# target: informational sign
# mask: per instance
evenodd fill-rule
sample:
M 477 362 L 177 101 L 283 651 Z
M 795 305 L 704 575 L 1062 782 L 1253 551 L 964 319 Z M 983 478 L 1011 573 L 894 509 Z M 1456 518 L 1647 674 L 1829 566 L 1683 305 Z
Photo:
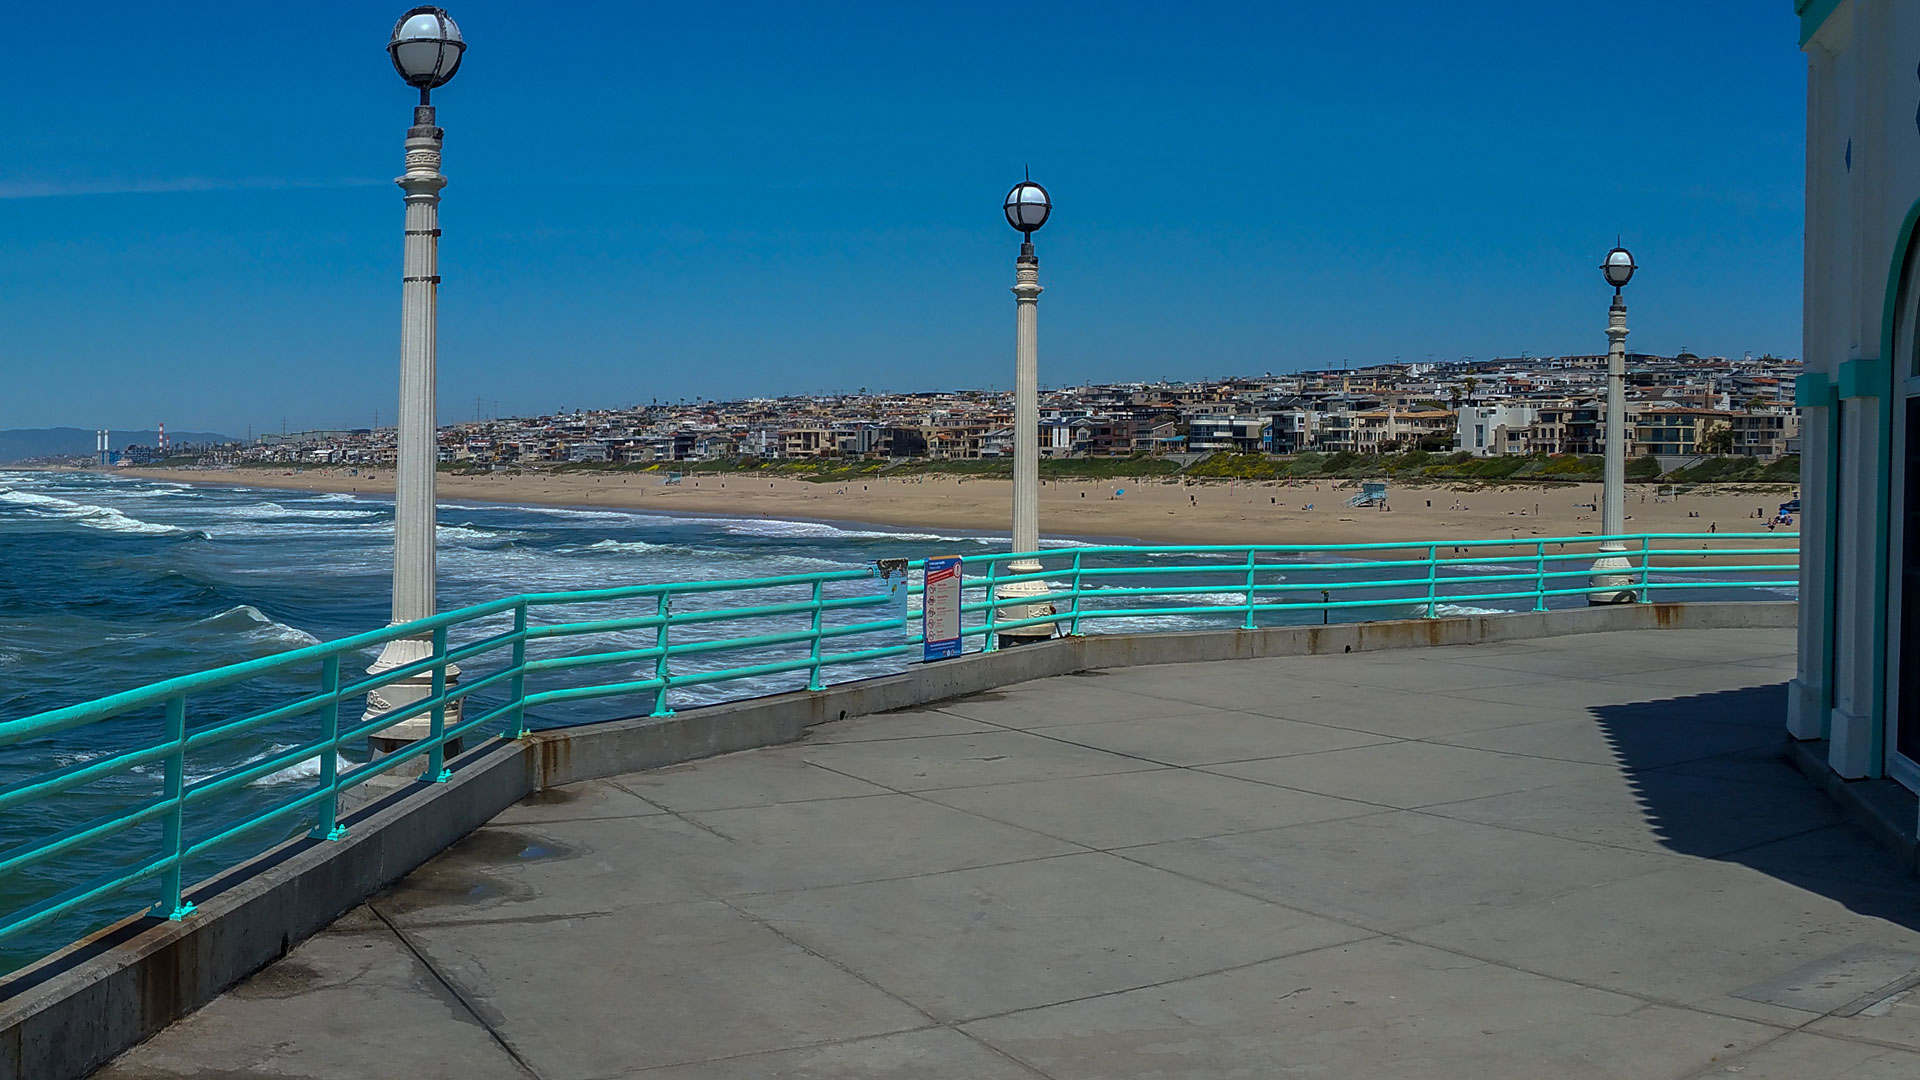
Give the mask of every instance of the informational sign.
M 923 609 L 924 660 L 929 661 L 956 657 L 962 654 L 961 626 L 962 562 L 958 556 L 926 559 L 924 574 Z

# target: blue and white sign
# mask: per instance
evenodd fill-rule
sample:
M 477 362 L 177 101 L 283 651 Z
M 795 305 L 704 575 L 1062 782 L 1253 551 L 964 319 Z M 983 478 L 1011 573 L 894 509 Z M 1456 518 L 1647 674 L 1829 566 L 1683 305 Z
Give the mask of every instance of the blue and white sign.
M 924 572 L 923 613 L 924 660 L 931 661 L 959 656 L 962 652 L 961 628 L 962 560 L 958 557 L 941 557 L 926 559 Z

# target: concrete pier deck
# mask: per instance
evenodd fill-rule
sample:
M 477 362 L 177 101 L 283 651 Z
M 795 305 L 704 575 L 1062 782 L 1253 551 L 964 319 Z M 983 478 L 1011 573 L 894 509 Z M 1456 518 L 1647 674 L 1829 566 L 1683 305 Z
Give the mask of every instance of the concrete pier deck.
M 1091 1080 L 1110 1077 L 1681 1078 L 1907 1080 L 1920 1075 L 1920 887 L 1780 758 L 1791 630 L 1602 633 L 1478 646 L 1121 669 L 1044 679 L 927 708 L 825 724 L 800 743 L 547 791 L 519 805 L 263 972 L 100 1071 L 102 1080 L 321 1078 L 858 1078 Z

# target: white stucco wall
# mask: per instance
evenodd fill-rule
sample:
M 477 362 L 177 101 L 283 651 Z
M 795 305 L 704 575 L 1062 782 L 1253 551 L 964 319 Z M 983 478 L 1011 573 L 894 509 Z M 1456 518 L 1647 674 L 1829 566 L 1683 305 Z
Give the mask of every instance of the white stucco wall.
M 1885 419 L 1898 403 L 1881 355 L 1889 272 L 1906 220 L 1920 191 L 1920 4 L 1911 0 L 1842 0 L 1804 44 L 1809 66 L 1804 357 L 1807 368 L 1849 395 L 1807 412 L 1803 450 L 1802 626 L 1799 670 L 1790 699 L 1790 729 L 1798 737 L 1815 737 L 1826 719 L 1833 767 L 1848 778 L 1882 774 L 1887 734 L 1881 683 L 1896 644 L 1885 641 L 1892 624 L 1888 572 L 1899 570 L 1898 550 L 1880 565 L 1892 538 L 1880 492 L 1891 489 L 1895 514 L 1900 496 Z M 1839 418 L 1837 484 L 1829 484 L 1834 419 Z M 1822 683 L 1829 636 L 1834 656 L 1832 688 Z M 1830 569 L 1835 579 L 1830 604 L 1825 585 Z M 1893 365 L 1905 375 L 1911 361 Z

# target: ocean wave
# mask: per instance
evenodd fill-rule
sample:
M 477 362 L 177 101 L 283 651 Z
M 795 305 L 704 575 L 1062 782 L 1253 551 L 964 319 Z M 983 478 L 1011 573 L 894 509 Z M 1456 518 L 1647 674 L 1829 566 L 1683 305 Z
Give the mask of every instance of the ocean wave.
M 319 644 L 319 639 L 310 633 L 272 619 L 251 605 L 238 605 L 216 615 L 190 623 L 187 629 L 221 635 L 237 635 L 250 641 L 292 648 L 296 648 Z
M 78 502 L 49 495 L 9 488 L 0 491 L 0 501 L 28 508 L 30 512 L 72 521 L 86 527 L 109 532 L 146 535 L 180 535 L 188 531 L 179 527 L 146 521 L 126 514 L 114 508 Z
M 219 516 L 243 519 L 329 519 L 364 520 L 383 516 L 379 510 L 313 509 L 290 507 L 271 501 L 222 507 L 212 512 Z
M 611 539 L 604 539 L 595 543 L 574 549 L 560 549 L 562 553 L 589 552 L 636 554 L 665 550 L 669 546 L 639 541 L 619 541 Z
M 305 541 L 332 538 L 382 538 L 390 544 L 393 530 L 392 522 L 364 521 L 303 521 L 238 520 L 215 523 L 208 530 L 213 537 L 223 539 L 269 536 L 292 541 Z
M 733 535 L 781 538 L 822 539 L 880 539 L 901 541 L 994 543 L 1003 541 L 994 537 L 950 535 L 877 529 L 850 529 L 821 522 L 780 519 L 719 518 L 688 519 L 686 523 L 707 525 Z
M 516 511 L 591 520 L 606 520 L 631 521 L 637 518 L 649 518 L 656 521 L 666 521 L 675 520 L 656 515 L 649 515 L 639 511 L 624 512 L 616 511 L 587 510 L 563 507 L 525 505 L 513 507 Z M 442 507 L 450 510 L 455 507 Z M 463 507 L 459 509 L 471 509 Z
M 92 507 L 81 513 L 71 515 L 71 520 L 82 526 L 111 532 L 144 535 L 186 535 L 190 530 L 135 518 L 115 509 L 103 507 Z
M 436 531 L 437 536 L 443 544 L 448 540 L 461 541 L 505 542 L 512 539 L 526 537 L 526 533 L 519 530 L 483 526 L 473 522 L 467 522 L 457 525 L 440 524 Z
M 20 505 L 57 507 L 62 508 L 75 508 L 80 505 L 67 500 L 34 492 L 9 488 L 0 491 L 0 502 L 6 502 Z

